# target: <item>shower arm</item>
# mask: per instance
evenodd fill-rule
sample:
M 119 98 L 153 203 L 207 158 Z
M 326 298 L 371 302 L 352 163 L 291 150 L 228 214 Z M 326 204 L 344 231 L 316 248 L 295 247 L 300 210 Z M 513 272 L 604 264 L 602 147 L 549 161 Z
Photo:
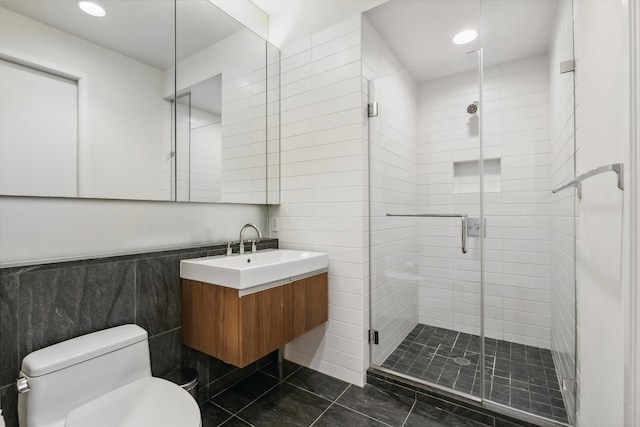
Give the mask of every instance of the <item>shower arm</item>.
M 463 254 L 467 253 L 466 245 L 467 239 L 467 224 L 468 214 L 393 214 L 387 213 L 386 216 L 389 217 L 426 217 L 449 218 L 461 218 L 461 250 Z

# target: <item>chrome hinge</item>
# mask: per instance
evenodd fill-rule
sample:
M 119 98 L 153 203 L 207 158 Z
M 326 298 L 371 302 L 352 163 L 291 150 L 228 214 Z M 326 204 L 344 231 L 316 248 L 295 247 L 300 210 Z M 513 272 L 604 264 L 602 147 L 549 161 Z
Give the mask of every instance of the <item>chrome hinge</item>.
M 377 117 L 378 115 L 378 104 L 377 102 L 373 102 L 368 104 L 367 109 L 368 113 L 368 117 Z
M 368 333 L 369 343 L 379 344 L 379 334 L 378 330 L 369 330 Z
M 569 72 L 575 71 L 575 60 L 571 59 L 573 60 L 570 60 L 564 61 L 560 63 L 560 72 L 561 74 Z
M 575 394 L 577 390 L 577 384 L 576 380 L 568 378 L 562 378 L 562 389 L 566 391 L 570 391 L 570 392 Z

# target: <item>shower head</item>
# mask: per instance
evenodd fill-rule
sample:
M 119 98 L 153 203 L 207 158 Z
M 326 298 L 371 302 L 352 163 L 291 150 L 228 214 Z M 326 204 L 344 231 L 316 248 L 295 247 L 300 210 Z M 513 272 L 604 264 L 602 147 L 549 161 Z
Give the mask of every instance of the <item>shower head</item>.
M 478 101 L 475 101 L 467 107 L 467 112 L 470 114 L 474 114 L 477 112 L 478 108 Z

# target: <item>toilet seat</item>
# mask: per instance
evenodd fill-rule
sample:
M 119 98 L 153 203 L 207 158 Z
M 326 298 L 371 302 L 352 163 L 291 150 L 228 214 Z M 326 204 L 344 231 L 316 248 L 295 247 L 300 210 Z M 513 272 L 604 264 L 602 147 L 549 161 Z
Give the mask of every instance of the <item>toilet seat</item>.
M 189 393 L 171 382 L 156 377 L 145 377 L 121 387 L 83 405 L 70 412 L 67 417 L 65 427 L 173 427 L 177 426 L 192 427 L 201 427 L 201 420 L 199 408 L 196 402 Z

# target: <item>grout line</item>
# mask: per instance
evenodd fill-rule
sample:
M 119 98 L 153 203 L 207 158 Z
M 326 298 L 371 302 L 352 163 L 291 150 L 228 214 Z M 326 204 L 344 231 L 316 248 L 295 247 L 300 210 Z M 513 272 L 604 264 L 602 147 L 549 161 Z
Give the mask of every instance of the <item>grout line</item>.
M 343 408 L 351 411 L 363 416 L 367 418 L 378 422 L 386 426 L 392 427 L 391 425 L 385 422 L 366 414 L 349 407 L 339 403 L 336 401 L 334 404 Z
M 279 384 L 287 380 L 288 379 L 302 368 L 301 364 L 296 369 L 287 375 L 282 378 L 282 379 L 265 371 L 261 368 L 258 368 L 258 371 L 274 378 L 278 380 Z M 270 366 L 274 364 L 275 364 L 279 363 L 276 361 L 264 366 Z
M 405 426 L 407 422 L 409 417 L 413 411 L 416 405 L 417 401 L 417 393 L 413 403 L 413 404 L 410 410 L 406 416 L 401 426 Z
M 255 427 L 254 424 L 253 424 L 249 422 L 243 418 L 239 416 L 235 415 L 233 415 L 230 419 L 236 418 L 240 420 L 253 427 Z M 225 421 L 226 422 L 230 420 Z
M 335 400 L 332 400 L 326 397 L 306 389 L 298 385 L 287 382 L 286 384 L 294 387 L 306 392 L 315 396 L 331 402 L 335 402 Z M 346 391 L 346 387 L 345 390 L 340 394 L 336 400 Z
M 309 427 L 311 427 L 327 412 L 335 403 L 335 401 L 334 401 L 330 403 L 330 404 L 315 420 L 311 423 Z
M 343 396 L 342 395 L 346 393 L 349 388 L 354 387 L 352 384 L 349 384 L 341 394 L 337 397 L 333 403 L 336 405 L 354 412 L 381 423 L 385 425 L 390 426 L 389 424 L 375 418 L 367 414 L 365 414 L 338 402 L 338 399 Z M 374 387 L 376 386 L 371 386 Z
M 233 418 L 234 414 L 229 411 L 221 406 L 207 399 L 207 402 L 212 405 L 222 410 L 228 414 L 229 414 L 229 417 L 224 420 L 221 424 L 228 421 L 229 419 Z
M 349 384 L 331 403 L 313 422 L 310 426 L 311 427 L 312 426 L 327 412 L 336 402 L 347 390 L 350 386 Z M 298 386 L 294 384 L 290 384 L 297 387 L 299 387 Z M 311 393 L 313 394 L 318 395 L 312 392 Z M 291 383 L 286 383 L 289 384 Z M 322 397 L 324 396 L 319 396 Z
M 278 383 L 268 389 L 246 405 L 233 414 L 237 416 L 239 413 L 254 403 L 269 392 L 277 387 L 282 383 L 278 381 Z

